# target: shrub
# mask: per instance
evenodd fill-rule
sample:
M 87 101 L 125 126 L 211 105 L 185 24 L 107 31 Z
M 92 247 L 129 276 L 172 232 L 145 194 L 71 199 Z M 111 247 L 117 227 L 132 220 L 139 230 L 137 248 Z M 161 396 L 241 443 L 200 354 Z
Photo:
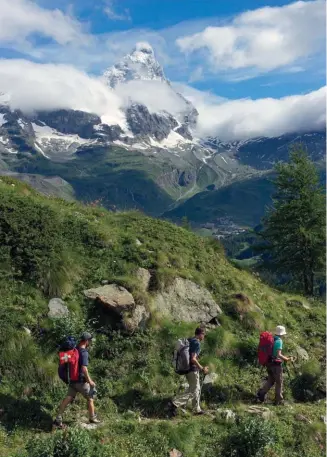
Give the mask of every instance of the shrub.
M 258 341 L 258 337 L 248 336 L 246 336 L 240 341 L 238 345 L 239 355 L 239 363 L 243 365 L 246 364 L 255 364 L 255 363 L 257 359 Z
M 223 457 L 263 457 L 268 446 L 272 446 L 276 440 L 274 427 L 271 422 L 265 421 L 259 418 L 247 418 L 242 420 L 232 428 L 231 432 L 226 440 L 223 452 Z
M 70 429 L 67 431 L 57 431 L 53 436 L 39 437 L 31 439 L 27 444 L 26 448 L 29 457 L 99 457 L 104 456 L 103 450 L 91 437 L 88 431 L 84 430 L 85 429 L 75 427 Z
M 316 360 L 310 360 L 302 365 L 301 373 L 297 374 L 292 383 L 292 392 L 295 399 L 299 401 L 314 401 L 322 396 L 319 390 L 320 379 L 322 371 L 321 367 Z

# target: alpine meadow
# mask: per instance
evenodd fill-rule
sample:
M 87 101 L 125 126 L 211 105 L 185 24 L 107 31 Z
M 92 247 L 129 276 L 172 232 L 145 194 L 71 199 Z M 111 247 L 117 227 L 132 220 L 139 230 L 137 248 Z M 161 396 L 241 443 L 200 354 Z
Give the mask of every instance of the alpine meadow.
M 0 457 L 322 457 L 326 455 L 326 163 L 325 1 L 321 0 L 205 1 L 91 0 L 0 0 Z

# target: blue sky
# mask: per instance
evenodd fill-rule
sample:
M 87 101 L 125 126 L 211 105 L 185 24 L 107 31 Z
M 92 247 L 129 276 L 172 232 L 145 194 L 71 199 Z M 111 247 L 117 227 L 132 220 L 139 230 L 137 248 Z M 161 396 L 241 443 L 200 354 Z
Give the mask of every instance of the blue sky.
M 50 0 L 0 0 L 0 93 L 1 85 L 11 92 L 17 91 L 10 81 L 22 82 L 18 88 L 30 93 L 31 89 L 24 80 L 21 70 L 23 64 L 28 70 L 31 84 L 35 81 L 44 85 L 51 69 L 51 77 L 56 83 L 61 77 L 60 84 L 66 87 L 68 83 L 63 74 L 69 74 L 80 84 L 85 83 L 84 72 L 93 80 L 101 75 L 104 70 L 118 61 L 140 41 L 150 43 L 169 80 L 177 84 L 183 94 L 189 94 L 202 106 L 204 114 L 207 106 L 213 103 L 220 105 L 223 100 L 239 102 L 243 100 L 244 116 L 255 113 L 266 114 L 267 106 L 275 106 L 274 120 L 268 119 L 263 127 L 273 132 L 280 121 L 280 113 L 288 112 L 287 124 L 294 114 L 290 107 L 300 103 L 303 110 L 301 124 L 308 114 L 314 125 L 324 117 L 325 57 L 325 0 L 300 1 L 262 0 Z M 87 99 L 87 87 L 80 90 Z M 234 117 L 235 105 L 230 105 Z M 84 106 L 82 94 L 79 105 Z M 76 85 L 74 81 L 68 81 L 72 86 Z M 62 69 L 62 65 L 66 66 L 66 73 Z M 310 101 L 310 107 L 304 109 Z
M 303 94 L 317 89 L 325 84 L 324 32 L 322 19 L 317 25 L 316 17 L 321 15 L 323 1 L 293 2 L 273 0 L 102 0 L 94 2 L 90 0 L 74 0 L 68 3 L 64 0 L 39 0 L 35 2 L 27 0 L 0 0 L 8 5 L 25 5 L 26 11 L 33 3 L 39 7 L 39 11 L 53 13 L 55 9 L 62 10 L 64 18 L 72 18 L 72 26 L 94 42 L 87 46 L 79 46 L 78 38 L 73 42 L 62 45 L 51 33 L 31 29 L 23 38 L 18 36 L 17 42 L 2 40 L 0 31 L 0 58 L 26 58 L 34 61 L 71 63 L 91 73 L 98 74 L 130 50 L 136 41 L 147 41 L 153 45 L 169 79 L 189 84 L 197 89 L 210 91 L 220 96 L 236 99 L 245 97 L 258 98 Z M 268 30 L 279 34 L 279 38 L 287 42 L 289 55 L 271 67 L 260 63 L 259 57 L 252 65 L 250 55 L 248 64 L 219 67 L 220 57 L 229 61 L 230 54 L 238 52 L 244 46 L 244 53 L 256 53 L 255 45 L 251 50 L 251 27 L 262 33 Z M 218 35 L 203 42 L 203 46 L 194 49 L 194 43 L 181 49 L 178 40 L 197 34 L 204 34 L 208 27 L 219 29 L 225 27 L 234 29 L 238 42 L 222 57 L 222 49 L 215 49 L 215 42 L 221 41 Z M 303 52 L 297 48 L 292 56 L 292 46 L 298 40 L 303 42 L 296 46 L 303 47 Z M 243 24 L 242 14 L 249 12 L 253 17 Z M 259 17 L 261 9 L 266 8 L 269 18 Z M 296 5 L 303 7 L 306 2 L 307 10 L 300 13 L 300 8 L 287 8 Z M 270 48 L 268 44 L 266 57 L 269 61 Z M 285 24 L 279 28 L 278 23 L 284 20 Z M 278 47 L 284 45 L 279 43 L 274 54 L 279 52 Z M 195 37 L 193 41 L 202 39 Z M 219 65 L 214 65 L 215 59 Z

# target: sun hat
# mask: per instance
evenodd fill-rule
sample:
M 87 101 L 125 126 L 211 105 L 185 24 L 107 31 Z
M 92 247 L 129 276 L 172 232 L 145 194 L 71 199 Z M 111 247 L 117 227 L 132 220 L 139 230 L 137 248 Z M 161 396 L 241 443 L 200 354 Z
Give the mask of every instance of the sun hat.
M 286 335 L 286 330 L 284 326 L 280 325 L 278 325 L 275 330 L 275 335 L 280 336 Z

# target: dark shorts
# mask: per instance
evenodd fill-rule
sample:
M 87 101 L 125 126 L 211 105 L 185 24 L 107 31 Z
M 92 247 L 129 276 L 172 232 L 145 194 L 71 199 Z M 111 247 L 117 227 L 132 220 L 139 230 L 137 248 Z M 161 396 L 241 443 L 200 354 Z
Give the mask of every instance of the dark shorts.
M 90 390 L 90 384 L 88 383 L 71 383 L 68 388 L 68 396 L 75 398 L 75 397 L 79 392 L 84 398 L 88 399 L 91 397 L 89 396 Z

